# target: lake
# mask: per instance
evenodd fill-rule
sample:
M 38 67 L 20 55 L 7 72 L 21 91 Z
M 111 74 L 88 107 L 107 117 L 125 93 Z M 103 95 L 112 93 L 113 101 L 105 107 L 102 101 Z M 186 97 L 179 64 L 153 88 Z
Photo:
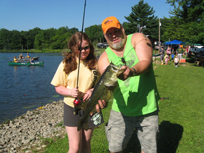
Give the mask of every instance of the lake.
M 59 53 L 29 53 L 30 56 L 33 57 L 39 56 L 40 57 L 38 61 L 44 61 L 44 66 L 8 66 L 8 62 L 13 60 L 14 56 L 18 57 L 20 53 L 0 53 L 0 112 L 0 124 L 4 121 L 18 117 L 25 113 L 29 110 L 33 110 L 48 103 L 52 103 L 53 101 L 57 101 L 64 98 L 55 92 L 55 88 L 50 83 L 59 65 L 63 58 L 63 56 Z M 26 55 L 26 53 L 23 53 L 24 58 Z

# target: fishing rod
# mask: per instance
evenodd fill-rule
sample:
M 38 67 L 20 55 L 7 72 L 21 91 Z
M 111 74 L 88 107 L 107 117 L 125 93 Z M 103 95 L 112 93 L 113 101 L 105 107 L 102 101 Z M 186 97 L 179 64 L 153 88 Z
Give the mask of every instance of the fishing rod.
M 84 7 L 83 18 L 82 25 L 81 38 L 81 42 L 79 50 L 80 50 L 79 56 L 78 59 L 79 59 L 78 66 L 77 81 L 77 89 L 78 87 L 79 77 L 80 63 L 81 54 L 82 46 L 82 42 L 83 30 L 84 24 L 85 12 L 86 4 L 86 0 L 85 0 Z M 81 100 L 79 99 L 75 99 L 74 102 L 74 113 L 75 115 L 78 114 L 78 110 L 77 106 L 79 106 L 81 102 Z
M 77 89 L 78 87 L 79 76 L 80 62 L 81 51 L 82 45 L 82 40 L 83 30 L 84 22 L 85 14 L 86 0 L 85 1 L 84 6 L 84 10 L 83 17 L 82 26 L 81 39 L 80 49 L 79 58 L 78 69 L 77 82 Z

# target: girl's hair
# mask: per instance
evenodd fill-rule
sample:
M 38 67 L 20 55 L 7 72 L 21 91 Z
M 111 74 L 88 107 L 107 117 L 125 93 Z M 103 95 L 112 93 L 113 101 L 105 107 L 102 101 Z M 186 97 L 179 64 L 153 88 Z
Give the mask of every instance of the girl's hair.
M 89 54 L 86 59 L 86 63 L 89 69 L 91 70 L 96 68 L 97 60 L 97 59 L 94 54 L 94 48 L 90 41 L 89 37 L 84 33 L 79 32 L 75 32 L 77 33 L 73 34 L 68 42 L 68 49 L 72 50 L 64 55 L 63 63 L 65 63 L 64 72 L 67 74 L 77 69 L 76 52 L 75 52 L 77 44 L 80 44 L 81 42 L 81 37 L 82 35 L 82 40 L 85 40 L 89 42 L 90 53 Z M 79 45 L 78 47 L 80 47 Z

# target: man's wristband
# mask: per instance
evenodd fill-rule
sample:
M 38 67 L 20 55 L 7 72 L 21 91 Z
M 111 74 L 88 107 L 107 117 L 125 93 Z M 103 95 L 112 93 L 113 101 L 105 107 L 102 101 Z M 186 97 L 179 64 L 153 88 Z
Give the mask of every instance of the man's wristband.
M 136 76 L 136 72 L 135 68 L 131 68 L 133 69 L 133 76 Z

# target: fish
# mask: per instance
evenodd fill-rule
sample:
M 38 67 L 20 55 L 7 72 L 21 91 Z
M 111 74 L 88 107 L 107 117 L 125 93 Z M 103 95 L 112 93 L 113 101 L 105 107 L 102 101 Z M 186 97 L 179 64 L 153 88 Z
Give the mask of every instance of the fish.
M 113 93 L 114 89 L 118 86 L 118 76 L 124 72 L 125 70 L 117 66 L 112 63 L 111 62 L 107 68 L 106 68 L 104 72 L 101 76 L 97 82 L 97 83 L 95 86 L 91 96 L 87 102 L 86 107 L 80 120 L 78 124 L 77 129 L 79 132 L 82 128 L 85 130 L 89 130 L 88 119 L 90 117 L 90 113 L 95 111 L 95 107 L 98 102 L 98 100 L 105 100 L 107 103 L 111 97 L 112 98 Z

